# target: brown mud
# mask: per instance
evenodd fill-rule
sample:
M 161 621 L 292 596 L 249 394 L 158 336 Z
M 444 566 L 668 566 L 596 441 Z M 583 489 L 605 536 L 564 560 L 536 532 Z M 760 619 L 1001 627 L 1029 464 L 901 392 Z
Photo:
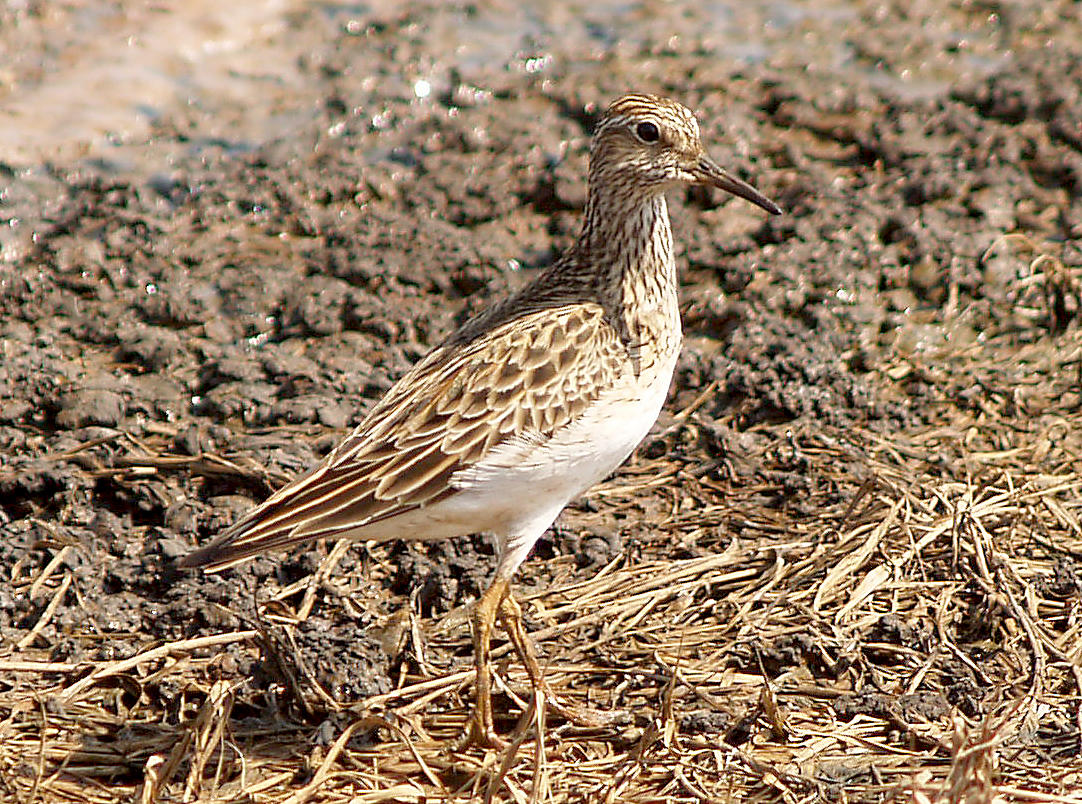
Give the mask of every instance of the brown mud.
M 78 791 L 96 801 L 193 795 L 279 800 L 295 791 L 329 800 L 432 800 L 493 790 L 504 801 L 546 785 L 554 800 L 889 798 L 1029 790 L 1030 801 L 1082 790 L 1082 613 L 1080 273 L 1082 254 L 1082 26 L 1075 3 L 780 4 L 772 11 L 691 4 L 514 11 L 501 2 L 294 14 L 288 20 L 291 83 L 270 101 L 161 109 L 141 133 L 90 154 L 0 163 L 0 349 L 0 753 L 0 799 L 54 801 Z M 787 209 L 778 219 L 720 195 L 696 191 L 672 199 L 687 344 L 660 424 L 625 468 L 567 511 L 524 566 L 517 583 L 559 691 L 622 715 L 610 730 L 578 731 L 551 715 L 544 775 L 529 737 L 503 780 L 475 753 L 445 750 L 468 711 L 470 652 L 464 608 L 487 584 L 494 548 L 486 537 L 263 557 L 216 576 L 176 572 L 170 563 L 324 453 L 406 369 L 457 325 L 525 281 L 572 240 L 582 211 L 586 144 L 599 107 L 630 88 L 672 95 L 697 110 L 711 153 Z M 260 141 L 243 121 L 289 114 L 288 131 Z M 523 702 L 505 689 L 500 728 L 512 731 Z M 391 691 L 449 677 L 438 698 Z M 520 667 L 502 667 L 522 695 Z M 114 663 L 165 646 L 139 663 Z

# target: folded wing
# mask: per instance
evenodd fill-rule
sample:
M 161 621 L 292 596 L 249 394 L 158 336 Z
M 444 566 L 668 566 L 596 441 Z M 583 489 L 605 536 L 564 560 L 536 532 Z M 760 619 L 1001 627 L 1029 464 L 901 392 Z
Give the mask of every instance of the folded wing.
M 492 449 L 514 435 L 543 440 L 577 419 L 629 364 L 628 348 L 622 344 L 598 305 L 577 304 L 525 314 L 465 343 L 433 350 L 389 391 L 350 435 L 315 468 L 280 489 L 208 545 L 182 558 L 178 566 L 218 569 L 257 554 L 318 538 L 349 535 L 364 538 L 363 527 L 427 506 L 433 506 L 459 492 L 452 477 L 483 459 Z

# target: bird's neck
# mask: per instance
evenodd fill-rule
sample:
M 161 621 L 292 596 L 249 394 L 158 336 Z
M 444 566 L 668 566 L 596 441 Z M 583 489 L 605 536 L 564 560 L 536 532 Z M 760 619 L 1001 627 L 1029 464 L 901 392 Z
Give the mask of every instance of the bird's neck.
M 677 293 L 677 280 L 670 223 L 664 194 L 642 195 L 632 198 L 627 195 L 610 195 L 591 188 L 587 203 L 581 236 L 576 247 L 578 260 L 589 266 L 595 297 L 606 309 L 629 344 L 657 342 L 660 337 L 678 349 L 680 326 Z

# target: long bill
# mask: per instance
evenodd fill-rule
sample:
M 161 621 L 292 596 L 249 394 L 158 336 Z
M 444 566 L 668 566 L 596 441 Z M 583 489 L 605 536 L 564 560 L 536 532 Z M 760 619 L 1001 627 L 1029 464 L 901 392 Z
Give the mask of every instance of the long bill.
M 703 156 L 696 167 L 695 172 L 701 183 L 717 187 L 750 202 L 775 215 L 782 214 L 783 210 L 775 203 L 766 197 L 749 184 L 735 177 L 715 163 L 709 156 Z

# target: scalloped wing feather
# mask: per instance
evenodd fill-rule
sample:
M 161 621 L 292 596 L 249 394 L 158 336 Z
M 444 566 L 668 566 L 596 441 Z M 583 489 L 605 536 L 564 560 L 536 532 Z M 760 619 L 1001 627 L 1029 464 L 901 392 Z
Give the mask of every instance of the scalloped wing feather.
M 443 501 L 456 492 L 451 476 L 481 461 L 493 448 L 514 436 L 542 441 L 581 416 L 630 366 L 631 358 L 598 304 L 580 303 L 531 312 L 516 318 L 471 341 L 437 348 L 396 384 L 355 429 L 320 465 L 276 492 L 210 544 L 182 559 L 181 565 L 220 568 L 256 554 L 316 538 L 357 533 L 364 526 Z

